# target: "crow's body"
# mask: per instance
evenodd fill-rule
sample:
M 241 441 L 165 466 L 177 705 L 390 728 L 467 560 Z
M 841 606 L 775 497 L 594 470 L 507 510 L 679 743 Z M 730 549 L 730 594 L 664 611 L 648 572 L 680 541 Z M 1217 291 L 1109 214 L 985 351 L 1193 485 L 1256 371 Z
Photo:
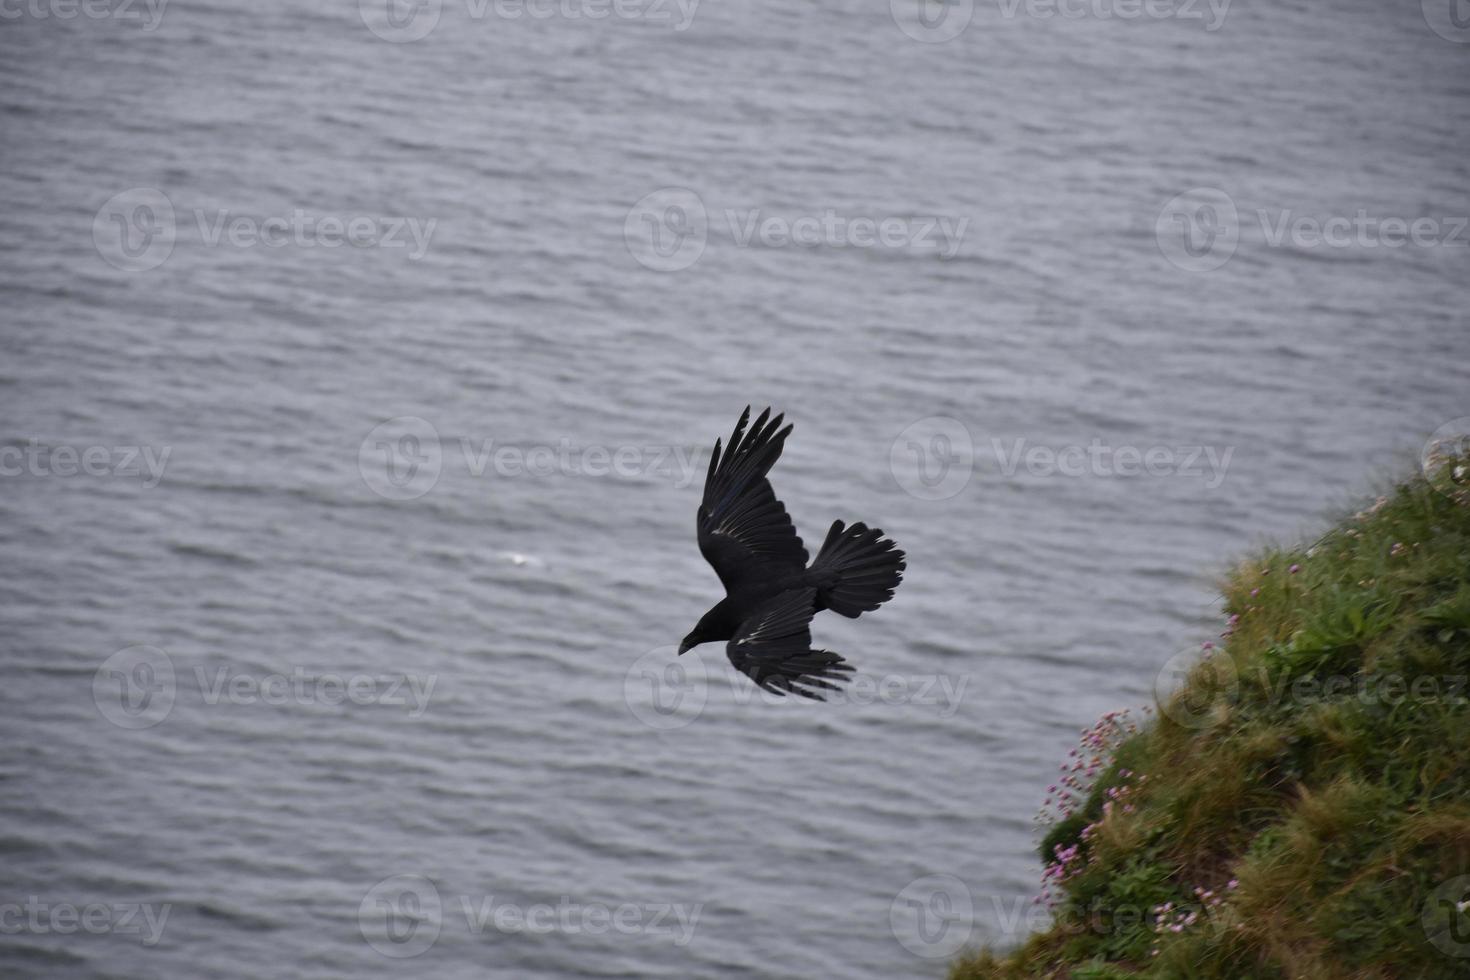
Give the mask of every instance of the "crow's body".
M 782 415 L 770 420 L 768 408 L 747 431 L 749 408 L 745 410 L 725 450 L 716 442 L 697 519 L 698 546 L 726 588 L 727 596 L 710 609 L 681 644 L 680 653 L 703 642 L 726 641 L 730 661 L 764 689 L 822 699 L 817 689 L 832 689 L 851 669 L 838 654 L 811 648 L 810 623 L 815 613 L 827 608 L 853 619 L 891 598 L 905 568 L 904 554 L 877 529 L 835 521 L 816 559 L 808 566 L 808 554 L 785 509 L 772 490 L 766 475 L 779 457 L 792 427 L 781 428 Z

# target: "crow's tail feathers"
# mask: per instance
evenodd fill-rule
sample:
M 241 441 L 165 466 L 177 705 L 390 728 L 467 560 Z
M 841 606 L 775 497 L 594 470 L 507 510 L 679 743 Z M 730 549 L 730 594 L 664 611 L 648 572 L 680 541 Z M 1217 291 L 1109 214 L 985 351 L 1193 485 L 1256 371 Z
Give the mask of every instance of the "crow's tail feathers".
M 848 527 L 840 520 L 834 522 L 811 568 L 813 584 L 818 588 L 817 608 L 827 608 L 848 618 L 856 618 L 864 612 L 873 610 L 892 597 L 905 569 L 905 554 L 891 540 L 884 538 L 882 530 L 857 523 Z

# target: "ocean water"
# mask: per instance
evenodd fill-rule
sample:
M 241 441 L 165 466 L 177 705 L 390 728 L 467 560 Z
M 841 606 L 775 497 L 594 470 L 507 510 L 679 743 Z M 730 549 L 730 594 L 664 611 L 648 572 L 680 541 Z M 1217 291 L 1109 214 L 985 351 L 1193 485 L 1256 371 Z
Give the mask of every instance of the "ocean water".
M 936 977 L 959 944 L 1020 940 L 1038 884 L 1032 817 L 1061 758 L 1102 711 L 1150 704 L 1161 668 L 1221 630 L 1215 580 L 1262 540 L 1301 540 L 1413 461 L 1432 432 L 1470 416 L 1470 39 L 1436 0 L 1194 3 L 1032 2 L 470 2 L 155 2 L 26 0 L 0 18 L 0 554 L 0 967 L 7 976 L 116 977 Z M 692 537 L 704 461 L 746 404 L 775 406 L 797 425 L 772 479 L 813 551 L 833 518 L 879 524 L 909 552 L 909 571 L 894 601 L 856 622 L 818 617 L 815 637 L 859 668 L 852 692 L 826 705 L 760 698 L 712 646 L 675 662 L 673 647 L 720 592 Z

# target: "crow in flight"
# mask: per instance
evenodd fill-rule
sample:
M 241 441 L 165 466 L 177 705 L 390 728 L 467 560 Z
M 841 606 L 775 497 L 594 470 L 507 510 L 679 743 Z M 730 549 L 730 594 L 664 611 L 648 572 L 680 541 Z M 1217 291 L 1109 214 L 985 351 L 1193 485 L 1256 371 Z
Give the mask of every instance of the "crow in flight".
M 808 553 L 767 477 L 793 427 L 780 428 L 784 415 L 768 420 L 770 409 L 763 411 L 747 432 L 750 411 L 747 406 L 723 453 L 718 439 L 708 469 L 702 501 L 697 513 L 697 535 L 700 551 L 718 575 L 727 593 L 680 643 L 679 655 L 704 642 L 727 641 L 727 654 L 733 665 L 764 689 L 781 694 L 791 692 L 817 700 L 825 700 L 816 689 L 834 690 L 852 669 L 839 654 L 811 647 L 810 623 L 816 612 L 827 609 L 853 619 L 891 599 L 905 568 L 904 553 L 878 529 L 835 520 L 814 562 L 808 567 Z

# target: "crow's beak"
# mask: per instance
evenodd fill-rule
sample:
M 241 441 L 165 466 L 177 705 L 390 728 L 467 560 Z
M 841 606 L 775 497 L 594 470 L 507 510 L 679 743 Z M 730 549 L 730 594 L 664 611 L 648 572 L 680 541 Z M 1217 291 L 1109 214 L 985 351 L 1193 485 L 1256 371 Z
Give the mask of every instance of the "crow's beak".
M 686 637 L 680 644 L 678 650 L 678 655 L 681 655 L 691 649 L 693 645 Z

